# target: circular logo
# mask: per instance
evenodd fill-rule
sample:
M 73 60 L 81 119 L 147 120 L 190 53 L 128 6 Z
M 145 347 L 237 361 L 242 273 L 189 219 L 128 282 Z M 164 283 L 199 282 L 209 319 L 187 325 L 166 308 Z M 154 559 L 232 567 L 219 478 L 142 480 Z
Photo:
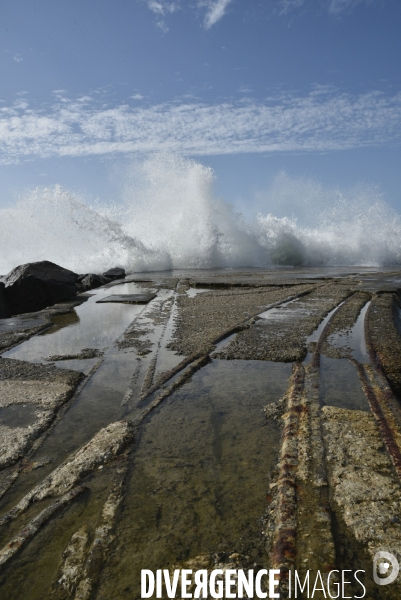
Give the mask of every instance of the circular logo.
M 399 565 L 398 561 L 396 557 L 390 553 L 385 551 L 380 551 L 375 554 L 373 561 L 373 577 L 375 582 L 379 585 L 387 585 L 395 581 L 399 573 Z M 387 575 L 386 578 L 382 576 Z M 380 573 L 381 577 L 378 577 Z

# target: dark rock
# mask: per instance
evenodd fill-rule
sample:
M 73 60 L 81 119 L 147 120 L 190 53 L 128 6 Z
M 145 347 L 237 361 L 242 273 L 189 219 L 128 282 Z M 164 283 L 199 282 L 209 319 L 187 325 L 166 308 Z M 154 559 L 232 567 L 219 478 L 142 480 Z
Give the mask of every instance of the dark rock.
M 86 273 L 84 274 L 79 274 L 77 279 L 77 283 L 83 282 L 81 281 L 90 274 Z
M 29 263 L 18 266 L 2 279 L 5 285 L 4 293 L 11 315 L 37 311 L 59 302 L 71 299 L 77 294 L 77 283 L 78 275 L 70 270 L 61 267 L 49 261 L 39 261 L 41 262 Z
M 125 269 L 116 267 L 116 268 L 109 269 L 109 270 L 103 273 L 103 276 L 110 278 L 112 280 L 118 279 L 122 279 L 126 277 Z
M 10 316 L 9 310 L 8 307 L 5 296 L 5 285 L 4 283 L 0 281 L 0 318 L 6 318 Z
M 111 278 L 100 275 L 94 274 L 87 274 L 80 282 L 80 286 L 86 291 L 97 288 L 110 282 Z

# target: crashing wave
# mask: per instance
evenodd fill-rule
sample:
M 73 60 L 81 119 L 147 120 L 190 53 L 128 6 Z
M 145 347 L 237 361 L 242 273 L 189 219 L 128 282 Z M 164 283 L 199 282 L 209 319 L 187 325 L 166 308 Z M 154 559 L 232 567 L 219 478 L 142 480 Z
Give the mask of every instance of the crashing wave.
M 235 211 L 233 206 L 215 197 L 213 190 L 215 176 L 212 169 L 196 161 L 169 154 L 158 154 L 132 166 L 121 199 L 112 206 L 88 205 L 83 197 L 57 186 L 33 189 L 22 195 L 14 205 L 0 210 L 0 273 L 6 273 L 18 264 L 47 259 L 78 272 L 101 272 L 118 264 L 128 271 L 161 270 L 176 268 L 248 267 L 267 267 L 273 265 L 359 265 L 379 266 L 401 264 L 401 218 L 374 190 L 364 189 L 354 190 L 349 196 L 309 185 L 293 184 L 288 192 L 288 179 L 280 175 L 266 203 L 266 210 L 250 218 Z M 298 213 L 298 217 L 278 217 L 273 214 L 276 199 L 285 194 L 288 209 Z

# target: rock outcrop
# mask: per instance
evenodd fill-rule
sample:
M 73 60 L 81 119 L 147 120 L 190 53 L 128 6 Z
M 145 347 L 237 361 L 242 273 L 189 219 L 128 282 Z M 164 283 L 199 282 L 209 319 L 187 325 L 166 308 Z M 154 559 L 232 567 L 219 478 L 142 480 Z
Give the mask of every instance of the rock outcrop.
M 82 288 L 86 291 L 100 287 L 105 284 L 110 283 L 111 279 L 107 277 L 100 275 L 90 273 L 81 278 L 79 283 Z
M 108 278 L 112 280 L 121 279 L 125 278 L 126 276 L 125 270 L 122 268 L 117 267 L 115 268 L 109 269 L 109 270 L 103 273 L 103 276 Z
M 5 286 L 3 282 L 0 282 L 0 318 L 6 318 L 10 316 L 5 296 Z
M 37 311 L 41 310 L 56 303 L 72 299 L 76 295 L 78 275 L 71 271 L 48 261 L 39 261 L 18 266 L 3 278 L 5 299 L 11 315 Z
M 125 270 L 121 268 L 116 267 L 108 270 L 102 274 L 97 274 L 93 273 L 83 274 L 78 276 L 78 285 L 82 290 L 87 291 L 94 289 L 107 284 L 118 279 L 124 279 L 126 275 Z

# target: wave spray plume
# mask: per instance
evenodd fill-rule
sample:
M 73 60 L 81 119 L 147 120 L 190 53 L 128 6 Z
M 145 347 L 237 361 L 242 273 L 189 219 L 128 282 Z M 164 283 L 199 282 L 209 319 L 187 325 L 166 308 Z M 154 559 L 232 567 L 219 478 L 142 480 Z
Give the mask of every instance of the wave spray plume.
M 113 266 L 123 266 L 127 271 L 162 270 L 177 268 L 249 267 L 267 267 L 274 264 L 291 265 L 367 265 L 372 266 L 397 265 L 401 264 L 401 217 L 383 201 L 375 189 L 358 187 L 347 194 L 332 190 L 325 190 L 318 184 L 301 180 L 291 180 L 283 173 L 277 177 L 260 213 L 249 218 L 235 211 L 233 205 L 216 198 L 213 191 L 215 177 L 212 169 L 196 161 L 169 154 L 156 154 L 140 162 L 133 163 L 128 173 L 121 199 L 112 205 L 88 205 L 82 197 L 57 186 L 26 191 L 14 205 L 0 210 L 0 273 L 6 273 L 18 264 L 47 259 L 78 272 L 101 272 Z M 284 205 L 288 216 L 276 217 L 282 211 Z

